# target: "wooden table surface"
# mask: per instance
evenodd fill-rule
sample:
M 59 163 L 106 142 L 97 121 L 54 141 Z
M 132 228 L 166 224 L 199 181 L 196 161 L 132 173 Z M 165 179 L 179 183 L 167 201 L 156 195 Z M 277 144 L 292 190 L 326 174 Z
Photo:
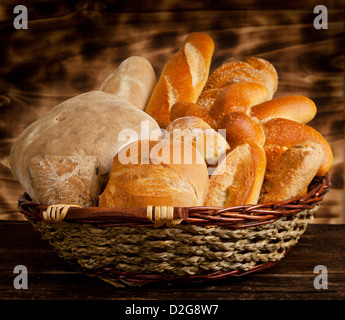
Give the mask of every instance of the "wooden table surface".
M 19 221 L 0 221 L 0 300 L 128 300 L 123 303 L 128 304 L 133 300 L 204 300 L 345 300 L 345 225 L 334 225 L 310 224 L 296 246 L 291 249 L 283 260 L 271 268 L 254 274 L 201 284 L 175 285 L 170 286 L 157 284 L 138 287 L 117 288 L 95 277 L 89 277 L 75 270 L 56 254 L 46 240 L 42 240 L 39 233 L 33 229 L 29 222 Z M 13 283 L 16 276 L 13 269 L 18 265 L 25 265 L 28 271 L 28 289 L 15 289 Z M 313 269 L 319 265 L 325 266 L 327 273 L 327 289 L 316 289 L 313 282 L 318 275 Z

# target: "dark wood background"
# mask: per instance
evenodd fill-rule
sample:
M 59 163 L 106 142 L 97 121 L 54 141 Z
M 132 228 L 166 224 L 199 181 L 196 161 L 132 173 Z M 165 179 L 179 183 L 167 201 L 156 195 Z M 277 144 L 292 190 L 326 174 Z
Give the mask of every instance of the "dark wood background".
M 252 1 L 248 0 L 220 1 L 171 0 L 148 2 L 136 0 L 80 1 L 1 1 L 0 6 L 0 200 L 0 219 L 23 219 L 16 211 L 17 197 L 23 190 L 11 173 L 9 166 L 9 151 L 14 140 L 24 128 L 57 104 L 71 97 L 87 91 L 98 89 L 102 81 L 126 58 L 133 55 L 143 56 L 151 62 L 158 76 L 165 63 L 179 47 L 188 33 L 198 31 L 208 33 L 214 40 L 216 46 L 211 70 L 231 56 L 259 56 L 273 63 L 279 74 L 279 84 L 276 96 L 299 94 L 307 96 L 315 101 L 319 113 L 310 124 L 324 136 L 330 144 L 335 156 L 334 165 L 330 173 L 333 187 L 316 216 L 315 223 L 344 223 L 344 68 L 345 38 L 344 31 L 345 1 L 322 1 L 328 10 L 328 29 L 315 30 L 313 23 L 316 16 L 313 11 L 320 1 Z M 26 5 L 28 12 L 28 29 L 16 30 L 13 26 L 13 9 L 17 4 Z

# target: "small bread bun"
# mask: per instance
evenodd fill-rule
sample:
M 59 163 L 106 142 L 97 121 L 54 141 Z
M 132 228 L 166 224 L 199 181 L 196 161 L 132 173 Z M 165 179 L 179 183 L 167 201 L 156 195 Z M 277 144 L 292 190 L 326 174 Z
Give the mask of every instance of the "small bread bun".
M 170 114 L 170 120 L 173 121 L 179 118 L 189 116 L 199 117 L 211 127 L 215 130 L 217 130 L 218 126 L 217 122 L 210 116 L 207 109 L 195 103 L 182 101 L 176 103 L 171 107 Z
M 266 203 L 290 199 L 303 194 L 318 170 L 322 162 L 323 156 L 323 151 L 320 145 L 311 141 L 304 141 L 289 148 L 275 160 L 267 170 L 261 191 L 259 203 Z
M 294 96 L 289 96 L 276 98 L 256 105 L 252 107 L 250 112 L 250 116 L 256 118 L 262 122 L 266 122 L 274 118 L 283 118 L 292 120 L 298 122 L 302 123 L 306 123 L 310 121 L 315 117 L 317 110 L 314 102 L 310 99 L 306 97 L 297 95 L 292 95 Z
M 222 91 L 218 96 L 211 107 L 209 112 L 211 117 L 217 121 L 218 123 L 222 120 L 224 116 L 232 112 L 241 112 L 247 114 L 252 106 L 265 101 L 269 100 L 269 91 L 262 85 L 258 83 L 254 82 L 238 82 L 240 83 L 235 83 Z
M 163 140 L 156 142 L 146 140 L 142 140 L 128 145 L 120 150 L 118 154 L 114 157 L 113 165 L 109 180 L 107 185 L 99 200 L 100 207 L 145 207 L 149 205 L 158 206 L 199 206 L 203 204 L 207 191 L 209 181 L 207 167 L 201 154 L 193 147 L 189 144 L 177 141 Z
M 231 149 L 235 148 L 237 146 L 245 143 L 250 142 L 254 143 L 263 147 L 265 142 L 265 135 L 262 127 L 260 123 L 254 120 L 245 114 L 238 112 L 233 112 L 226 115 L 222 120 L 219 125 L 219 129 L 226 129 L 226 139 Z
M 332 165 L 333 161 L 333 153 L 328 143 L 320 133 L 306 124 L 299 123 L 288 119 L 277 118 L 270 120 L 263 125 L 264 131 L 266 136 L 266 140 L 264 148 L 266 152 L 267 162 L 268 169 L 279 156 L 289 148 L 297 144 L 307 140 L 317 143 L 323 148 L 323 159 L 321 165 L 316 173 L 316 176 L 323 176 L 328 172 Z
M 179 140 L 193 145 L 203 156 L 207 164 L 213 164 L 229 150 L 229 146 L 224 137 L 212 128 L 204 121 L 198 117 L 189 116 L 185 117 L 179 118 L 170 123 L 164 132 L 163 139 L 168 139 Z

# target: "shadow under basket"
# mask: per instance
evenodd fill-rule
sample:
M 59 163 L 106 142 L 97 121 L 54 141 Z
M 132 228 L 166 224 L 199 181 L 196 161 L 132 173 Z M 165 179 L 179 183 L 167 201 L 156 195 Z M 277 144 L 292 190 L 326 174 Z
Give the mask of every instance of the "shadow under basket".
M 228 208 L 208 207 L 174 207 L 119 208 L 81 207 L 62 205 L 46 205 L 33 203 L 26 193 L 18 200 L 19 210 L 33 225 L 35 229 L 40 231 L 43 239 L 47 239 L 60 256 L 87 275 L 95 275 L 116 286 L 138 286 L 151 283 L 194 283 L 245 275 L 271 267 L 284 257 L 290 248 L 294 246 L 305 230 L 329 189 L 330 182 L 328 175 L 322 178 L 315 178 L 310 185 L 308 193 L 300 197 L 284 201 L 255 205 L 246 205 Z

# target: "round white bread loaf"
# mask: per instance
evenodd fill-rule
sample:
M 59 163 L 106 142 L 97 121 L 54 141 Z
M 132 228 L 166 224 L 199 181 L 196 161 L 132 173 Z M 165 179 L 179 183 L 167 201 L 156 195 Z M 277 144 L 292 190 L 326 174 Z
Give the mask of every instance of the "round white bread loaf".
M 149 205 L 158 206 L 202 206 L 207 192 L 209 181 L 207 167 L 201 154 L 193 147 L 189 144 L 181 142 L 168 140 L 163 140 L 156 142 L 145 140 L 133 143 L 121 149 L 114 159 L 112 169 L 109 180 L 105 189 L 99 199 L 99 206 L 104 207 L 145 207 Z
M 28 173 L 29 162 L 34 156 L 43 154 L 63 156 L 95 156 L 99 159 L 101 176 L 107 176 L 111 169 L 113 158 L 120 148 L 127 144 L 140 139 L 142 130 L 149 134 L 155 129 L 160 130 L 157 122 L 144 112 L 138 109 L 126 101 L 113 95 L 99 91 L 93 91 L 76 96 L 56 106 L 25 129 L 15 142 L 10 153 L 10 162 L 13 173 L 33 200 L 37 201 L 31 185 Z

